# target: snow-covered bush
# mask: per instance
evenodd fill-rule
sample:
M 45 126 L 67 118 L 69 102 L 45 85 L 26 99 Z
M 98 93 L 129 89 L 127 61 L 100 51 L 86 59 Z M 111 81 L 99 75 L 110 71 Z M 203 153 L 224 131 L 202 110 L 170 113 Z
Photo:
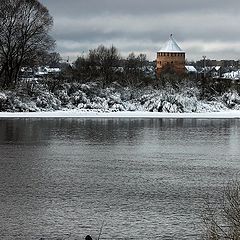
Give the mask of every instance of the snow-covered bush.
M 85 93 L 80 90 L 77 90 L 77 91 L 73 93 L 70 97 L 70 100 L 74 106 L 78 106 L 78 104 L 83 103 L 87 103 L 87 98 Z
M 67 90 L 65 89 L 61 90 L 57 90 L 55 93 L 55 94 L 57 97 L 61 102 L 63 106 L 66 106 L 69 102 L 70 98 L 67 93 Z
M 199 89 L 192 87 L 187 87 L 177 90 L 171 88 L 159 89 L 154 89 L 153 87 L 143 88 L 131 88 L 122 87 L 119 85 L 112 85 L 106 88 L 101 88 L 100 84 L 95 82 L 85 83 L 86 84 L 74 83 L 69 83 L 59 84 L 52 93 L 45 84 L 35 84 L 29 96 L 28 93 L 24 88 L 20 88 L 16 91 L 0 92 L 0 111 L 51 111 L 65 109 L 93 110 L 102 111 L 140 111 L 180 113 L 183 112 L 206 112 L 221 111 L 229 109 L 240 109 L 240 97 L 237 92 L 228 92 L 219 97 L 211 98 L 210 100 L 204 99 L 205 100 L 200 99 L 200 93 Z
M 1 93 L 0 91 L 0 111 L 4 111 L 5 109 L 4 110 L 7 101 L 7 97 L 5 93 Z
M 35 102 L 36 102 L 36 106 L 41 110 L 43 111 L 46 110 L 51 110 L 49 111 L 56 110 L 60 110 L 61 108 L 61 101 L 58 99 L 53 95 L 49 93 L 49 94 L 38 96 Z
M 225 103 L 227 107 L 232 109 L 235 108 L 239 109 L 240 105 L 240 98 L 239 94 L 235 91 L 231 92 L 228 92 L 224 94 L 223 93 L 222 99 L 224 103 Z
M 30 105 L 23 102 L 18 98 L 15 98 L 13 102 L 14 107 L 16 111 L 21 112 L 25 112 L 34 111 L 35 109 L 30 106 L 28 106 Z

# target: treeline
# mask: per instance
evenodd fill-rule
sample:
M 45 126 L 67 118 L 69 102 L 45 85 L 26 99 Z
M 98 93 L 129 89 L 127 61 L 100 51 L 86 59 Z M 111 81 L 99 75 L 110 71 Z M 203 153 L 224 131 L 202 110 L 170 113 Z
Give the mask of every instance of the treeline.
M 87 55 L 78 57 L 77 59 L 69 69 L 64 71 L 64 77 L 78 82 L 99 81 L 105 86 L 110 84 L 114 82 L 118 82 L 120 84 L 130 86 L 134 86 L 144 84 L 146 84 L 155 77 L 155 68 L 147 59 L 146 55 L 144 54 L 135 55 L 134 53 L 130 53 L 126 58 L 122 58 L 117 48 L 113 46 L 108 47 L 101 45 L 95 49 L 91 49 Z
M 186 74 L 180 76 L 170 70 L 166 69 L 160 77 L 156 77 L 156 63 L 148 60 L 145 54 L 141 54 L 137 55 L 131 52 L 126 58 L 122 57 L 117 48 L 113 46 L 109 47 L 101 45 L 96 48 L 89 50 L 88 54 L 78 57 L 71 67 L 66 68 L 63 72 L 62 79 L 74 82 L 81 82 L 81 83 L 93 81 L 97 81 L 101 83 L 103 87 L 109 86 L 112 83 L 117 83 L 122 86 L 135 87 L 142 87 L 150 85 L 151 87 L 164 89 L 165 88 L 172 88 L 177 90 L 181 90 L 185 87 L 194 87 L 199 89 L 201 98 L 210 98 L 221 95 L 226 91 L 235 90 L 240 93 L 240 85 L 238 81 L 233 81 L 224 79 L 204 78 L 195 74 Z

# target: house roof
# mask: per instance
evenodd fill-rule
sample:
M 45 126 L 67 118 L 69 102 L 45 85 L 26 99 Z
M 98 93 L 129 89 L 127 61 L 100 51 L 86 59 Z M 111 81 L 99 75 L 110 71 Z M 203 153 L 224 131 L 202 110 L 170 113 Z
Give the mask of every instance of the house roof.
M 218 71 L 221 69 L 221 66 L 214 66 L 215 70 Z
M 226 73 L 223 74 L 223 78 L 228 79 L 239 80 L 240 78 L 240 71 L 238 70 L 239 71 L 234 71 Z
M 178 45 L 173 37 L 173 35 L 171 34 L 169 39 L 161 49 L 159 52 L 177 52 L 184 53 L 184 52 Z
M 185 67 L 188 72 L 197 72 L 196 68 L 194 66 L 186 65 Z
M 203 70 L 199 71 L 203 73 L 205 71 L 207 73 L 216 71 L 217 73 L 221 68 L 221 66 L 211 66 L 203 68 L 201 69 Z

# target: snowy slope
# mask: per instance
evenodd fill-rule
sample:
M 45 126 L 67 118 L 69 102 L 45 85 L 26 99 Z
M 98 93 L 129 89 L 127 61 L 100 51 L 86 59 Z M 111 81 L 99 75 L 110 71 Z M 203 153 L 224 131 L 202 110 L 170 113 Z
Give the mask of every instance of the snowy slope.
M 19 92 L 4 91 L 0 92 L 0 112 L 32 112 L 67 111 L 71 110 L 78 111 L 99 112 L 103 113 L 118 112 L 139 112 L 168 113 L 197 113 L 220 112 L 225 112 L 228 110 L 240 110 L 240 96 L 235 92 L 228 92 L 217 98 L 214 98 L 210 101 L 200 99 L 198 89 L 194 88 L 185 88 L 178 91 L 171 89 L 159 90 L 151 88 L 140 89 L 134 88 L 125 88 L 117 86 L 106 88 L 100 88 L 98 84 L 93 82 L 88 84 L 63 84 L 59 86 L 53 91 L 49 91 L 46 86 L 40 85 L 35 86 L 30 93 L 26 94 Z

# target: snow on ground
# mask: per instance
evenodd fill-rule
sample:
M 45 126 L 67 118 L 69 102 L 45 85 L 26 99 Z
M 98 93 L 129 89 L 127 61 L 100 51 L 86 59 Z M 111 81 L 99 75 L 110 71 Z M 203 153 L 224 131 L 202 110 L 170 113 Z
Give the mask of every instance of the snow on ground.
M 179 90 L 175 90 L 171 88 L 164 89 L 144 88 L 136 88 L 120 87 L 117 85 L 105 88 L 101 88 L 99 83 L 91 82 L 87 84 L 73 83 L 66 83 L 58 85 L 50 90 L 49 86 L 45 84 L 36 84 L 26 88 L 20 88 L 15 91 L 4 91 L 0 92 L 0 117 L 124 117 L 177 118 L 187 117 L 200 118 L 226 118 L 239 117 L 240 109 L 240 96 L 238 92 L 234 91 L 227 92 L 220 96 L 211 96 L 211 98 L 201 98 L 199 89 L 191 87 L 185 87 Z
M 236 118 L 240 118 L 240 110 L 236 110 L 217 112 L 192 113 L 176 113 L 156 112 L 152 112 L 136 111 L 132 112 L 128 111 L 116 112 L 107 112 L 89 111 L 85 111 L 73 110 L 71 111 L 64 111 L 42 112 L 14 112 L 16 113 L 8 112 L 0 112 L 0 118 L 184 118 L 207 119 L 221 119 L 230 118 L 228 119 Z

